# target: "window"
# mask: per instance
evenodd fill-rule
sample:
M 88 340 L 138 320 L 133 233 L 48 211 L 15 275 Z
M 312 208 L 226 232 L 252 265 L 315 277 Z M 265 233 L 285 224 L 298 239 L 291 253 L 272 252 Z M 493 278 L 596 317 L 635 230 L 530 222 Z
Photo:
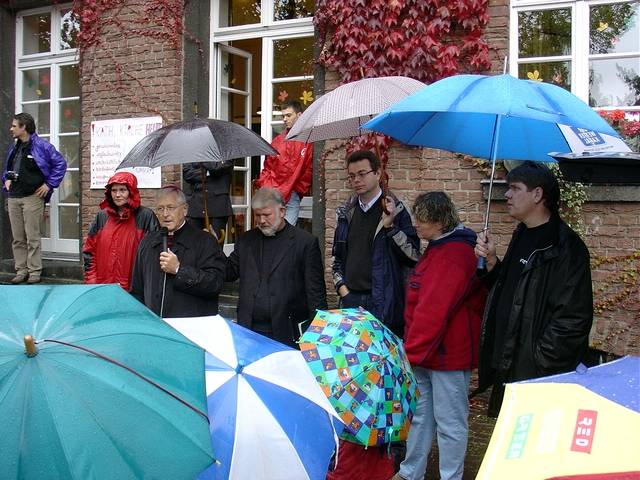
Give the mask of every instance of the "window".
M 619 2 L 585 1 L 564 2 L 512 0 L 510 51 L 513 57 L 510 64 L 511 71 L 519 77 L 554 83 L 570 91 L 596 109 L 623 109 L 630 115 L 640 115 L 640 0 Z
M 269 142 L 282 131 L 282 120 L 279 105 L 286 100 L 299 100 L 306 108 L 313 100 L 313 28 L 312 19 L 315 2 L 310 0 L 212 0 L 212 39 L 211 103 L 209 111 L 213 117 L 242 124 L 263 136 Z M 252 182 L 260 173 L 262 160 L 259 156 L 248 159 L 236 159 L 231 187 L 231 198 L 234 214 L 227 227 L 226 243 L 233 243 L 238 235 L 251 228 L 251 208 Z
M 16 60 L 16 111 L 26 111 L 34 117 L 38 135 L 46 139 L 58 148 L 68 162 L 67 174 L 46 208 L 43 229 L 43 250 L 50 256 L 57 254 L 77 254 L 79 250 L 80 223 L 79 219 L 80 117 L 80 91 L 76 44 L 79 23 L 68 5 L 21 12 L 17 18 Z

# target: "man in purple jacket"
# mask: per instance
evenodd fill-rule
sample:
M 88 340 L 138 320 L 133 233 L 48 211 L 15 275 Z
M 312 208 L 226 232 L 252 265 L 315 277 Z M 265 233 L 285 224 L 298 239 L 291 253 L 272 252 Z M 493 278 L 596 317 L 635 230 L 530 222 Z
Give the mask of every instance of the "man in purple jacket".
M 35 121 L 29 113 L 19 113 L 13 117 L 10 131 L 16 142 L 8 153 L 2 178 L 4 190 L 8 195 L 8 209 L 13 239 L 12 246 L 17 275 L 10 281 L 14 284 L 27 283 L 33 284 L 41 281 L 42 264 L 41 255 L 41 238 L 40 223 L 43 216 L 45 203 L 49 201 L 54 189 L 59 186 L 65 174 L 67 166 L 65 159 L 50 143 L 40 138 L 35 132 Z

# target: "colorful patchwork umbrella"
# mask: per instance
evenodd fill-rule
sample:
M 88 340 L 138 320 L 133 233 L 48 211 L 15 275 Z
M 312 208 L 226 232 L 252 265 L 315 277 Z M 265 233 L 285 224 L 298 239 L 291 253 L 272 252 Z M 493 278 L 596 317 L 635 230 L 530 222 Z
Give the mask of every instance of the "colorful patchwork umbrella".
M 211 440 L 214 446 L 217 462 L 199 476 L 199 480 L 324 480 L 343 425 L 332 407 L 320 390 L 299 351 L 228 321 L 219 316 L 207 317 L 163 319 L 168 323 L 205 349 L 205 372 Z
M 208 432 L 204 378 L 204 352 L 173 329 L 117 285 L 0 286 L 0 396 L 0 476 L 3 480 L 20 479 L 123 479 L 144 478 L 191 479 L 213 462 L 211 442 Z
M 602 480 L 606 479 L 627 480 L 640 478 L 639 434 L 640 430 L 640 357 L 626 357 L 619 360 L 588 369 L 582 366 L 574 373 L 558 375 L 507 385 L 500 414 L 477 479 L 545 479 Z
M 342 438 L 349 441 L 367 446 L 379 445 L 395 441 L 405 440 L 415 410 L 418 393 L 416 382 L 400 340 L 370 313 L 362 309 L 343 309 L 339 310 L 319 311 L 300 341 L 300 347 L 303 355 L 321 388 L 346 425 Z

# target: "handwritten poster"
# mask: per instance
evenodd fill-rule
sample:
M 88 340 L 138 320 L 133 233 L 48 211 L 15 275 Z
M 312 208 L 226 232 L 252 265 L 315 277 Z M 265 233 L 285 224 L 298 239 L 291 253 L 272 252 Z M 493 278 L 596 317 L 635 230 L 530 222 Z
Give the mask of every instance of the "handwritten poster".
M 143 118 L 117 119 L 100 121 L 92 121 L 91 126 L 91 162 L 90 166 L 91 178 L 91 188 L 103 188 L 125 156 L 138 142 L 148 134 L 162 127 L 162 117 L 145 117 Z M 121 170 L 134 173 L 138 180 L 138 188 L 161 188 L 161 168 L 135 167 Z

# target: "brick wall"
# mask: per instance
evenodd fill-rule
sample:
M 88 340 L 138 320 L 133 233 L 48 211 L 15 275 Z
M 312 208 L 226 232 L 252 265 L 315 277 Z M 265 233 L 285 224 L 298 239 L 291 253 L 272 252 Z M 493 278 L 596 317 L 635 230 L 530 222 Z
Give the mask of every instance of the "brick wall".
M 394 143 L 391 149 L 388 163 L 389 187 L 409 208 L 418 194 L 432 190 L 442 190 L 448 193 L 460 210 L 461 220 L 469 227 L 478 230 L 482 229 L 486 203 L 482 197 L 481 182 L 486 176 L 473 166 L 472 162 L 460 155 L 429 149 L 410 149 Z M 583 208 L 587 230 L 586 242 L 593 256 L 597 255 L 614 256 L 627 255 L 640 249 L 640 209 L 638 203 L 600 203 L 587 203 Z M 344 142 L 328 141 L 325 146 L 326 155 L 325 168 L 326 208 L 325 216 L 326 228 L 324 249 L 326 261 L 326 277 L 330 305 L 336 305 L 337 299 L 331 281 L 331 250 L 336 223 L 335 208 L 352 194 L 346 181 L 345 150 L 337 147 Z M 600 349 L 615 354 L 640 354 L 640 329 L 638 312 L 633 305 L 620 305 L 616 311 L 597 315 L 592 332 L 592 345 Z M 508 2 L 504 0 L 492 0 L 489 5 L 490 21 L 485 36 L 490 46 L 493 73 L 502 73 L 505 56 L 508 50 Z M 498 247 L 498 254 L 503 256 L 516 223 L 507 213 L 505 201 L 493 201 L 491 212 L 491 230 Z M 611 277 L 611 265 L 605 264 L 593 272 L 595 298 L 603 298 L 599 290 Z M 334 72 L 327 72 L 326 82 L 328 91 L 337 86 L 337 78 Z M 631 298 L 636 301 L 637 309 L 637 294 Z
M 106 28 L 102 36 L 102 43 L 84 52 L 81 64 L 82 125 L 81 216 L 83 239 L 90 223 L 98 211 L 98 205 L 104 197 L 104 189 L 90 190 L 90 126 L 92 121 L 101 120 L 162 115 L 167 123 L 182 119 L 182 54 L 166 41 L 130 33 L 131 28 L 153 29 L 154 25 L 140 25 L 142 6 L 145 2 L 141 0 L 128 0 L 125 5 L 118 13 L 118 21 L 126 28 L 125 32 L 113 26 Z M 162 171 L 162 184 L 178 184 L 181 180 L 179 167 L 165 167 Z M 152 205 L 154 194 L 152 190 L 142 190 L 143 204 Z M 120 65 L 122 82 L 117 81 L 116 65 Z

